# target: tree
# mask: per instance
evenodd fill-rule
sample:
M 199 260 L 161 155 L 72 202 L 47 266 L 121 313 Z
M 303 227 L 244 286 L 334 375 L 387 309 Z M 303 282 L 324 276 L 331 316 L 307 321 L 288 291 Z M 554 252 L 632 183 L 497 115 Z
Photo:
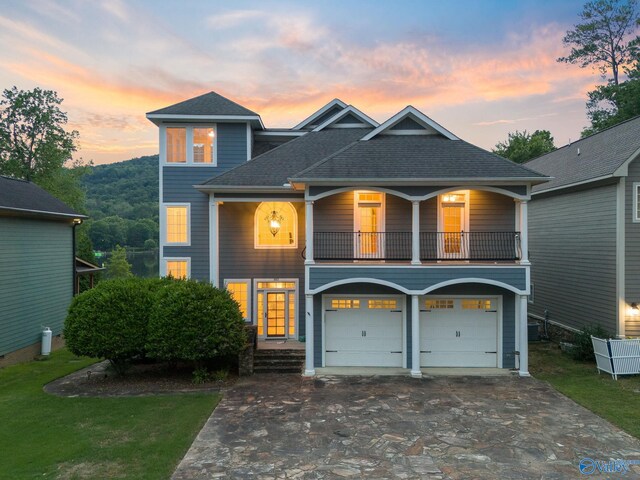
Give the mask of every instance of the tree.
M 106 269 L 106 274 L 109 279 L 126 278 L 133 276 L 131 272 L 131 266 L 127 260 L 126 255 L 126 249 L 118 245 L 117 245 L 111 253 L 110 259 L 105 263 Z
M 64 127 L 67 123 L 67 115 L 60 108 L 62 101 L 54 91 L 37 88 L 31 91 L 18 90 L 15 86 L 11 89 L 5 89 L 0 100 L 0 173 L 36 182 L 57 175 L 77 148 L 78 131 L 67 132 Z
M 558 62 L 577 64 L 582 68 L 592 65 L 597 66 L 604 78 L 609 71 L 612 75 L 611 82 L 618 86 L 620 69 L 629 63 L 640 41 L 634 32 L 640 21 L 640 16 L 637 10 L 637 0 L 627 0 L 623 3 L 619 0 L 594 0 L 586 3 L 579 15 L 583 23 L 576 24 L 574 29 L 568 31 L 563 39 L 564 45 L 572 48 L 569 56 L 557 58 Z
M 523 163 L 531 159 L 552 151 L 556 149 L 553 138 L 548 130 L 536 130 L 533 134 L 529 134 L 526 130 L 522 132 L 517 131 L 508 134 L 508 138 L 506 142 L 499 142 L 492 151 L 501 156 L 509 159 L 517 163 Z
M 640 115 L 640 79 L 630 78 L 630 79 L 617 85 L 612 84 L 603 86 L 598 86 L 595 90 L 588 93 L 589 99 L 587 103 L 587 114 L 591 122 L 591 126 L 586 128 L 582 132 L 582 137 L 590 135 L 634 117 Z

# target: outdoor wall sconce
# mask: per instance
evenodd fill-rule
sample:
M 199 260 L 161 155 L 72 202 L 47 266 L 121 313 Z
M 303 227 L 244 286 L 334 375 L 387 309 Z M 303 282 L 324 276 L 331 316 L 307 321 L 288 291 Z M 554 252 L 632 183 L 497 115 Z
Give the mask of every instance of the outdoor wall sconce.
M 268 215 L 265 219 L 269 224 L 271 234 L 275 237 L 278 233 L 281 227 L 281 223 L 285 218 L 275 210 L 273 210 L 270 215 Z

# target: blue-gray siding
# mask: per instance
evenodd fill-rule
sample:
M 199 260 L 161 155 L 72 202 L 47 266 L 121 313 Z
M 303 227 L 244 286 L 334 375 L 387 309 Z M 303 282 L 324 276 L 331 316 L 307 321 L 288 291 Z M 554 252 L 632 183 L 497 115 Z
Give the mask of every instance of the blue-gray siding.
M 66 312 L 73 295 L 73 275 L 72 228 L 69 223 L 5 217 L 0 217 L 0 356 L 34 344 L 41 340 L 41 333 L 44 326 L 50 327 L 56 336 L 62 332 Z
M 200 280 L 209 280 L 209 214 L 208 195 L 195 190 L 192 186 L 202 183 L 211 178 L 247 161 L 247 136 L 246 123 L 234 123 L 226 124 L 222 123 L 217 125 L 217 166 L 163 166 L 163 203 L 190 203 L 191 207 L 190 227 L 191 231 L 191 246 L 164 246 L 163 257 L 191 257 L 191 277 Z
M 640 161 L 636 160 L 630 163 L 626 180 L 625 191 L 625 247 L 626 251 L 625 260 L 625 282 L 626 286 L 625 297 L 627 304 L 640 301 L 640 222 L 633 222 L 633 183 L 640 182 Z M 629 336 L 640 336 L 640 315 L 626 315 L 625 328 L 625 334 Z
M 567 326 L 579 329 L 586 325 L 600 325 L 611 333 L 616 333 L 616 184 L 548 196 L 534 196 L 530 206 L 529 224 L 530 240 L 530 259 L 532 263 L 532 280 L 535 292 L 533 304 L 529 305 L 529 312 L 542 317 L 547 311 L 549 319 Z
M 168 257 L 191 257 L 191 277 L 200 280 L 209 280 L 209 199 L 208 195 L 194 189 L 192 185 L 200 183 L 213 176 L 217 170 L 213 167 L 164 167 L 163 174 L 163 202 L 170 203 L 190 203 L 190 210 L 191 246 L 165 246 L 163 256 Z
M 499 267 L 490 266 L 432 267 L 427 266 L 421 267 L 381 267 L 339 266 L 324 267 L 311 266 L 309 276 L 309 289 L 315 290 L 327 284 L 337 281 L 353 278 L 363 278 L 387 281 L 411 291 L 420 291 L 446 281 L 468 278 L 476 278 L 490 280 L 503 283 L 514 287 L 520 290 L 526 290 L 526 267 L 517 266 Z
M 302 255 L 305 246 L 304 209 L 304 202 L 291 203 L 296 209 L 298 217 L 298 249 L 254 249 L 254 226 L 255 212 L 259 204 L 258 202 L 246 203 L 241 202 L 231 203 L 224 203 L 219 208 L 219 225 L 220 229 L 219 242 L 219 263 L 220 285 L 224 285 L 224 279 L 285 279 L 295 278 L 299 280 L 298 301 L 298 331 L 300 335 L 304 335 L 304 294 L 305 290 L 304 275 L 304 262 Z
M 324 295 L 328 296 L 337 294 L 358 295 L 400 295 L 405 297 L 406 339 L 405 349 L 407 366 L 411 367 L 412 357 L 411 296 L 401 294 L 396 290 L 389 287 L 373 284 L 357 283 L 334 287 L 320 294 L 314 296 L 314 367 L 321 367 L 323 355 L 322 320 L 323 322 L 322 299 Z M 489 285 L 470 283 L 471 284 L 451 285 L 430 293 L 434 295 L 469 295 L 502 296 L 502 353 L 503 368 L 515 368 L 515 294 L 502 288 Z

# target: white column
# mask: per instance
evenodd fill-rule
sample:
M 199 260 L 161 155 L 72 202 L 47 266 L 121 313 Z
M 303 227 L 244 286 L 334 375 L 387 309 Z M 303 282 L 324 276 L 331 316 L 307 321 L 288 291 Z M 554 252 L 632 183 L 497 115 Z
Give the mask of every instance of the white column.
M 520 226 L 521 246 L 521 257 L 520 264 L 529 264 L 528 253 L 528 201 L 521 201 L 519 207 Z
M 306 247 L 306 255 L 305 264 L 315 264 L 314 259 L 313 238 L 314 234 L 313 223 L 313 201 L 306 201 L 305 210 L 305 225 Z
M 219 237 L 218 232 L 219 202 L 210 197 L 209 206 L 210 211 L 209 218 L 209 243 L 210 259 L 209 257 L 210 267 L 209 271 L 210 275 L 210 281 L 214 287 L 219 287 Z
M 305 327 L 305 369 L 304 376 L 315 376 L 314 357 L 314 308 L 313 295 L 307 294 L 306 297 L 306 312 L 305 316 L 306 322 Z
M 528 322 L 527 313 L 527 295 L 517 295 L 516 307 L 519 313 L 516 317 L 519 321 L 520 325 L 519 333 L 520 335 L 519 344 L 520 360 L 519 375 L 523 377 L 529 377 L 530 375 L 528 369 L 528 330 L 527 326 Z
M 420 366 L 420 325 L 419 320 L 420 316 L 419 301 L 418 295 L 411 295 L 412 309 L 411 308 L 412 343 L 412 354 L 411 377 L 420 378 L 422 377 Z
M 411 265 L 421 265 L 420 256 L 420 243 L 419 238 L 420 224 L 419 217 L 420 201 L 412 201 L 412 256 Z

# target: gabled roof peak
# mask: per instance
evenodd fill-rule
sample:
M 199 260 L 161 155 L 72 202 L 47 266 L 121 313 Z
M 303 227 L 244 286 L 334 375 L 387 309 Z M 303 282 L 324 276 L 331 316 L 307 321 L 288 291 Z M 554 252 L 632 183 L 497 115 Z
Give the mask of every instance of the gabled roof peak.
M 355 128 L 378 127 L 379 123 L 352 105 L 349 105 L 321 124 L 312 131 L 317 132 L 332 126 L 343 128 Z
M 438 134 L 450 140 L 459 140 L 459 138 L 413 106 L 409 105 L 402 110 L 390 118 L 371 132 L 361 139 L 367 141 L 381 134 L 406 135 L 419 135 Z
M 331 116 L 336 113 L 337 113 L 343 109 L 347 108 L 348 104 L 337 98 L 335 98 L 329 102 L 297 125 L 292 128 L 292 130 L 300 130 L 306 128 L 314 127 L 318 126 L 317 121 L 324 122 L 324 117 L 328 112 Z

